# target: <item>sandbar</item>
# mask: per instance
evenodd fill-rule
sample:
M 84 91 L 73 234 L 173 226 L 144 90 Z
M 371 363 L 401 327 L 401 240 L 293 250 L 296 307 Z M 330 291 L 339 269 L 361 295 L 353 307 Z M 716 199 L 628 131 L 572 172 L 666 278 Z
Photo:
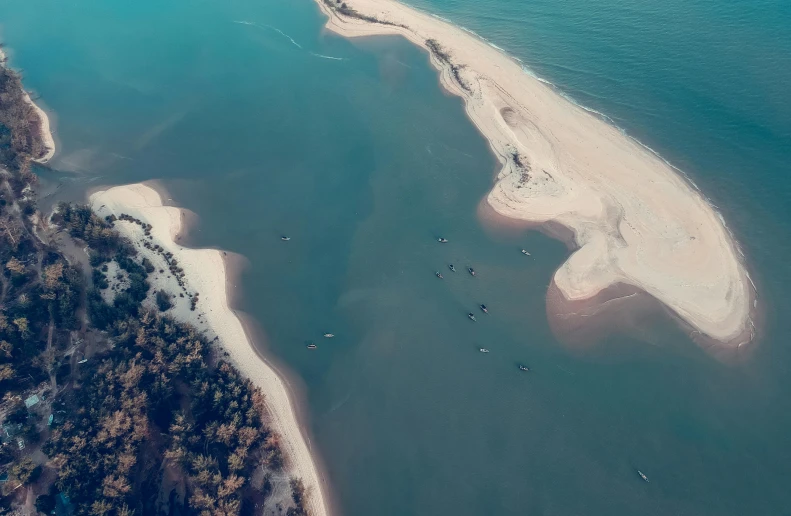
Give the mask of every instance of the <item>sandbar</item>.
M 266 420 L 273 432 L 279 435 L 281 449 L 285 457 L 286 469 L 290 475 L 301 479 L 306 489 L 306 508 L 312 516 L 326 516 L 328 512 L 320 478 L 305 436 L 298 422 L 294 405 L 285 382 L 272 367 L 255 352 L 242 324 L 228 302 L 226 266 L 223 252 L 215 249 L 190 249 L 177 243 L 187 212 L 178 208 L 164 205 L 158 192 L 146 184 L 132 184 L 95 192 L 90 197 L 90 205 L 99 216 L 126 214 L 152 225 L 150 245 L 161 245 L 167 252 L 171 252 L 184 272 L 183 288 L 168 270 L 168 266 L 159 252 L 148 249 L 142 245 L 145 238 L 143 229 L 133 222 L 117 220 L 114 228 L 132 241 L 141 256 L 150 259 L 156 270 L 163 269 L 164 273 L 155 272 L 149 275 L 152 291 L 163 290 L 175 295 L 174 306 L 167 312 L 176 319 L 188 323 L 205 332 L 210 341 L 216 337 L 222 349 L 228 353 L 227 360 L 264 392 L 268 412 Z M 191 310 L 188 297 L 177 297 L 185 290 L 190 294 L 199 293 L 195 311 Z
M 325 28 L 346 38 L 398 34 L 427 50 L 445 89 L 463 98 L 468 117 L 487 140 L 502 166 L 491 190 L 483 200 L 495 215 L 524 225 L 566 235 L 574 251 L 555 273 L 552 282 L 573 312 L 574 303 L 590 300 L 616 286 L 634 287 L 658 300 L 698 340 L 721 349 L 736 350 L 753 339 L 756 333 L 752 315 L 758 299 L 740 249 L 718 212 L 687 177 L 647 148 L 606 121 L 563 97 L 550 85 L 526 71 L 521 63 L 486 41 L 442 19 L 392 0 L 315 0 L 328 18 Z

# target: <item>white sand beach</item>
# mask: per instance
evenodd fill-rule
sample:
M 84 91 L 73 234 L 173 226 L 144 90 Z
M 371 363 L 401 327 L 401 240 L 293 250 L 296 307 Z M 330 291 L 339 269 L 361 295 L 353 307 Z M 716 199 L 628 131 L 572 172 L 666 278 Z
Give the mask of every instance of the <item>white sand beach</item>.
M 691 335 L 716 344 L 718 348 L 734 350 L 751 341 L 756 333 L 751 315 L 757 297 L 738 247 L 719 213 L 679 171 L 605 121 L 562 97 L 548 85 L 524 71 L 520 63 L 488 43 L 443 20 L 391 0 L 345 0 L 346 11 L 332 0 L 315 0 L 328 18 L 327 29 L 346 37 L 398 34 L 431 52 L 431 61 L 440 71 L 440 82 L 447 90 L 464 98 L 467 114 L 486 139 L 503 165 L 493 188 L 484 201 L 498 214 L 531 227 L 561 226 L 572 236 L 574 253 L 555 273 L 553 283 L 570 304 L 591 299 L 613 285 L 633 286 L 656 298 L 690 329 Z
M 163 269 L 164 273 L 153 272 L 149 277 L 153 292 L 161 289 L 176 295 L 173 308 L 168 312 L 179 320 L 192 324 L 205 331 L 211 340 L 216 336 L 221 347 L 229 354 L 228 358 L 236 368 L 262 390 L 266 397 L 269 424 L 273 431 L 280 436 L 280 444 L 286 459 L 286 467 L 290 474 L 302 479 L 306 489 L 307 499 L 306 507 L 312 516 L 326 516 L 328 512 L 321 482 L 306 439 L 299 425 L 287 385 L 271 366 L 256 354 L 241 322 L 229 305 L 227 290 L 226 264 L 221 251 L 210 249 L 188 249 L 176 243 L 183 226 L 185 212 L 175 207 L 165 206 L 156 190 L 144 184 L 132 184 L 97 192 L 91 195 L 90 204 L 99 216 L 127 214 L 153 226 L 151 244 L 158 244 L 173 255 L 185 272 L 184 287 L 190 294 L 199 293 L 199 300 L 194 311 L 190 311 L 190 299 L 177 297 L 182 289 L 159 253 L 143 246 L 144 233 L 141 227 L 133 222 L 117 221 L 114 227 L 133 242 L 141 255 L 151 260 L 156 270 Z
M 46 152 L 41 156 L 35 159 L 35 161 L 40 164 L 45 164 L 51 160 L 56 151 L 56 145 L 53 137 L 49 118 L 46 112 L 37 105 L 26 92 L 25 95 L 25 99 L 33 108 L 36 112 L 39 118 L 39 124 L 42 139 L 46 148 Z
M 34 109 L 38 117 L 41 136 L 47 151 L 41 156 L 35 159 L 34 161 L 41 164 L 45 164 L 54 156 L 56 149 L 56 145 L 53 137 L 49 118 L 46 112 L 34 103 L 26 91 L 24 97 L 25 101 Z M 7 62 L 7 56 L 1 48 L 0 50 L 0 61 Z

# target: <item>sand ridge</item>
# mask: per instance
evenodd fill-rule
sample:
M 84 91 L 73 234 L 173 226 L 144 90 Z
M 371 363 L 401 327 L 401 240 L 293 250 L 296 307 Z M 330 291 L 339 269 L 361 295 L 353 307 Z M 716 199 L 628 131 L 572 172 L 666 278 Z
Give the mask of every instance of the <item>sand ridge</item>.
M 182 230 L 185 212 L 176 207 L 164 206 L 157 191 L 145 184 L 131 184 L 93 193 L 90 197 L 90 205 L 99 216 L 127 214 L 153 226 L 151 245 L 158 244 L 171 253 L 185 272 L 184 287 L 190 294 L 198 293 L 199 300 L 194 311 L 190 310 L 190 299 L 177 297 L 183 290 L 173 275 L 167 273 L 168 267 L 159 253 L 145 248 L 142 244 L 145 237 L 141 227 L 130 221 L 116 221 L 115 228 L 134 243 L 141 256 L 150 259 L 157 270 L 164 269 L 165 273 L 153 273 L 148 277 L 153 291 L 164 290 L 175 295 L 174 306 L 168 313 L 177 319 L 191 324 L 204 331 L 210 340 L 217 338 L 220 345 L 230 355 L 226 358 L 245 376 L 261 389 L 266 396 L 267 420 L 273 431 L 280 436 L 280 445 L 284 454 L 289 474 L 301 478 L 306 488 L 307 500 L 306 507 L 312 516 L 326 516 L 328 512 L 321 482 L 306 439 L 298 423 L 295 410 L 286 384 L 273 368 L 256 354 L 240 320 L 229 305 L 227 290 L 226 265 L 222 252 L 214 249 L 189 249 L 175 242 Z
M 562 97 L 552 87 L 526 72 L 518 61 L 476 36 L 439 18 L 391 0 L 345 0 L 348 11 L 315 0 L 328 18 L 326 28 L 345 37 L 399 34 L 430 52 L 432 63 L 439 69 L 441 85 L 464 100 L 467 114 L 486 139 L 503 166 L 485 201 L 497 214 L 533 227 L 549 224 L 566 228 L 573 236 L 574 252 L 554 275 L 553 282 L 568 303 L 592 299 L 612 285 L 632 285 L 657 299 L 699 336 L 721 348 L 736 349 L 753 339 L 755 330 L 751 317 L 757 295 L 742 261 L 741 253 L 719 214 L 684 176 L 655 154 L 598 117 Z

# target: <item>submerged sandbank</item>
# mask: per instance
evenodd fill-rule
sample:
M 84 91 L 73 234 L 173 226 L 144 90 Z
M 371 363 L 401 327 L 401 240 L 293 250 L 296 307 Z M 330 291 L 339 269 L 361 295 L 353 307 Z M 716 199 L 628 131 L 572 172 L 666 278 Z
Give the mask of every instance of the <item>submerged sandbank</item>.
M 554 275 L 553 286 L 570 303 L 588 300 L 619 284 L 634 287 L 652 296 L 690 327 L 692 335 L 727 349 L 737 349 L 752 340 L 756 332 L 751 318 L 756 296 L 737 245 L 720 216 L 695 187 L 661 158 L 605 121 L 564 98 L 546 84 L 524 71 L 521 64 L 500 50 L 456 26 L 392 0 L 347 0 L 342 4 L 329 0 L 316 0 L 328 18 L 327 28 L 345 37 L 399 34 L 427 50 L 439 72 L 443 87 L 464 99 L 466 112 L 488 142 L 503 166 L 485 202 L 498 214 L 530 227 L 561 226 L 571 235 L 576 250 Z
M 216 337 L 219 344 L 229 355 L 227 359 L 265 393 L 268 412 L 267 421 L 274 432 L 280 436 L 280 445 L 286 459 L 286 468 L 291 475 L 302 479 L 306 489 L 307 499 L 305 506 L 313 516 L 326 516 L 328 512 L 321 482 L 308 445 L 297 420 L 296 413 L 286 385 L 273 368 L 256 354 L 242 324 L 228 303 L 226 265 L 223 252 L 211 249 L 188 249 L 176 243 L 184 226 L 185 212 L 175 207 L 165 206 L 156 190 L 144 184 L 131 184 L 93 193 L 90 197 L 91 207 L 101 216 L 127 214 L 153 226 L 151 245 L 158 244 L 173 255 L 185 273 L 182 288 L 174 276 L 167 272 L 169 268 L 160 254 L 143 246 L 144 234 L 139 225 L 126 221 L 116 221 L 115 228 L 134 243 L 139 253 L 150 260 L 157 270 L 164 269 L 165 273 L 154 273 L 149 276 L 153 291 L 164 290 L 176 295 L 173 308 L 168 312 L 177 319 L 189 323 L 206 332 L 210 340 Z M 181 298 L 177 295 L 185 291 L 190 294 L 199 293 L 195 311 L 191 310 L 189 297 Z

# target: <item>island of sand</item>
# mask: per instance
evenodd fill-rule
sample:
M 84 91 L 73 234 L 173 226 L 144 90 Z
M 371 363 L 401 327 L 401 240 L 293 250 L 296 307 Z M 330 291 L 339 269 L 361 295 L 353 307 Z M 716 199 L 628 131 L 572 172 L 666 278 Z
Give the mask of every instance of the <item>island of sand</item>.
M 689 180 L 658 156 L 605 121 L 562 97 L 550 86 L 524 71 L 520 63 L 481 39 L 445 21 L 392 0 L 316 0 L 328 18 L 327 29 L 346 37 L 398 34 L 427 50 L 440 73 L 441 85 L 464 100 L 466 111 L 503 165 L 479 212 L 485 216 L 540 229 L 565 239 L 576 250 L 555 274 L 550 290 L 560 302 L 548 308 L 549 315 L 576 313 L 578 306 L 595 299 L 601 302 L 618 293 L 642 291 L 658 301 L 689 328 L 692 336 L 721 350 L 736 350 L 753 339 L 755 331 L 751 316 L 756 300 L 755 289 L 742 262 L 742 254 L 720 215 Z
M 256 354 L 241 322 L 230 306 L 227 293 L 226 263 L 223 252 L 211 249 L 190 249 L 176 243 L 182 230 L 186 214 L 184 210 L 164 205 L 157 191 L 145 184 L 131 184 L 93 193 L 90 197 L 90 204 L 98 216 L 125 214 L 151 225 L 151 239 L 147 239 L 141 226 L 127 220 L 117 220 L 113 227 L 134 244 L 141 257 L 148 258 L 156 269 L 169 270 L 162 254 L 170 252 L 184 271 L 181 281 L 168 272 L 148 277 L 154 291 L 162 290 L 176 294 L 185 291 L 191 294 L 199 293 L 199 300 L 192 311 L 189 296 L 173 298 L 174 305 L 169 312 L 176 319 L 190 324 L 204 332 L 210 340 L 215 339 L 228 354 L 227 360 L 262 390 L 266 397 L 267 421 L 272 431 L 280 437 L 280 445 L 286 460 L 286 468 L 290 476 L 300 478 L 305 486 L 307 499 L 304 507 L 314 516 L 326 516 L 328 512 L 319 476 L 306 440 L 297 420 L 295 409 L 286 383 L 271 366 Z M 150 249 L 155 245 L 161 246 L 162 252 Z M 142 245 L 145 239 L 150 243 L 149 247 Z

